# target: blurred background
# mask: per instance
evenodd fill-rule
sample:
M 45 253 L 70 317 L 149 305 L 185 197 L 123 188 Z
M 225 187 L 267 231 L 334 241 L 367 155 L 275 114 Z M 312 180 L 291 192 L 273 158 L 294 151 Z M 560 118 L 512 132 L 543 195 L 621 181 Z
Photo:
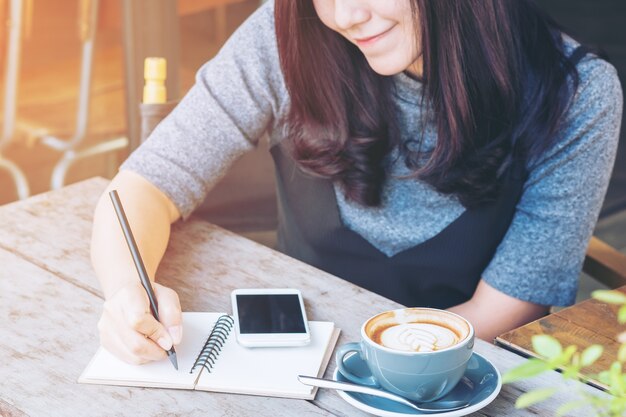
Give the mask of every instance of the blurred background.
M 143 86 L 143 59 L 149 56 L 162 56 L 168 59 L 167 99 L 179 100 L 193 83 L 196 70 L 216 53 L 230 35 L 263 1 L 256 0 L 0 0 L 0 93 L 1 125 L 0 148 L 0 205 L 94 176 L 113 177 L 120 164 L 139 143 L 140 123 L 138 108 Z M 249 232 L 254 239 L 263 240 L 265 231 L 270 231 L 269 239 L 273 239 L 276 207 L 273 188 L 273 169 L 264 148 L 243 158 L 212 194 L 199 213 L 214 222 L 234 230 Z
M 0 0 L 0 98 L 2 136 L 0 140 L 0 204 L 6 203 L 94 176 L 112 177 L 120 164 L 138 144 L 140 123 L 138 110 L 143 82 L 143 59 L 148 56 L 162 56 L 168 59 L 168 92 L 170 100 L 180 99 L 193 83 L 195 71 L 216 53 L 227 38 L 263 1 L 257 0 Z M 265 143 L 259 149 L 244 157 L 210 195 L 199 214 L 215 223 L 272 246 L 276 219 L 273 171 Z M 626 86 L 626 0 L 539 0 L 540 4 L 576 38 L 604 50 L 620 73 L 622 84 Z M 622 252 L 626 252 L 626 128 L 622 133 L 616 166 L 596 234 Z

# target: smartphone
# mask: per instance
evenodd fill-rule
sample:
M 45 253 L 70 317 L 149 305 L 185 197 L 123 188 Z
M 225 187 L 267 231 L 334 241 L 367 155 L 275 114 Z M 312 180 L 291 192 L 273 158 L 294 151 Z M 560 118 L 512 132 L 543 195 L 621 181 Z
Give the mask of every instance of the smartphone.
M 238 343 L 247 347 L 263 347 L 302 346 L 310 343 L 310 333 L 301 292 L 295 289 L 237 289 L 231 293 L 236 335 Z

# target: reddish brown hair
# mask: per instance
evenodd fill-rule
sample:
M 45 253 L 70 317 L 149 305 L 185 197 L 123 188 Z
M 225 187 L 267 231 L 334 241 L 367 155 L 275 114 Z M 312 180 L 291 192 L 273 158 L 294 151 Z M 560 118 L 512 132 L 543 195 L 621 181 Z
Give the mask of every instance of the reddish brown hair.
M 310 0 L 275 0 L 276 30 L 281 66 L 292 103 L 287 119 L 293 156 L 304 170 L 340 182 L 349 198 L 365 205 L 378 205 L 387 170 L 385 165 L 386 157 L 393 146 L 399 146 L 408 165 L 413 168 L 416 177 L 430 184 L 442 193 L 455 194 L 465 206 L 470 207 L 494 200 L 498 195 L 501 178 L 516 157 L 525 160 L 536 157 L 552 144 L 572 95 L 566 79 L 572 75 L 574 89 L 578 82 L 576 70 L 564 55 L 561 33 L 557 26 L 529 0 L 410 0 L 423 56 L 424 99 L 432 109 L 437 131 L 437 143 L 432 153 L 427 155 L 400 143 L 392 96 L 393 78 L 379 75 L 372 70 L 359 49 L 320 21 Z

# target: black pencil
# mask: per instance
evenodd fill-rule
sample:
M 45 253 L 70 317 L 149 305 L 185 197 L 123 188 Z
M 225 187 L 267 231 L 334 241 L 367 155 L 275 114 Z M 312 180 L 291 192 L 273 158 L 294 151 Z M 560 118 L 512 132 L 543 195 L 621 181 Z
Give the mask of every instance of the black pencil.
M 150 303 L 151 312 L 157 321 L 159 321 L 158 308 L 158 304 L 147 273 L 129 224 L 120 199 L 116 190 L 113 190 L 108 193 L 112 202 L 125 238 L 131 253 L 135 265 L 142 284 L 147 293 Z M 177 356 L 173 345 L 167 352 L 168 356 L 174 367 L 178 370 Z

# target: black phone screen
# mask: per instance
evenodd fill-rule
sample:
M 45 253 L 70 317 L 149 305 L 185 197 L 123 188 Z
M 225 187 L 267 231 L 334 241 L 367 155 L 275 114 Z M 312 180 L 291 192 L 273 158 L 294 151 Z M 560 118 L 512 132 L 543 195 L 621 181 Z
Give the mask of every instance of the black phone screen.
M 294 294 L 252 294 L 246 295 L 238 294 L 236 297 L 239 320 L 240 334 L 269 333 L 306 333 L 303 315 L 302 316 L 298 295 Z

